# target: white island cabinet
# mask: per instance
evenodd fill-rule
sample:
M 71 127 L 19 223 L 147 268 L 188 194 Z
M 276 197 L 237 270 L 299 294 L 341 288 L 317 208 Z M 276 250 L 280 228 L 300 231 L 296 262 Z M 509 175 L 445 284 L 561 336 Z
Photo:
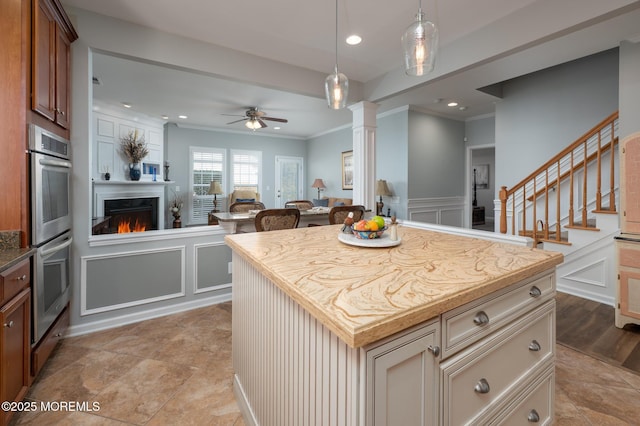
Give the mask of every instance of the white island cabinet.
M 555 266 L 563 261 L 561 254 L 508 244 L 405 227 L 399 229 L 401 245 L 373 248 L 345 245 L 336 238 L 341 226 L 326 226 L 280 231 L 225 236 L 233 252 L 233 341 L 234 389 L 247 425 L 360 425 L 550 424 L 553 420 L 555 319 Z

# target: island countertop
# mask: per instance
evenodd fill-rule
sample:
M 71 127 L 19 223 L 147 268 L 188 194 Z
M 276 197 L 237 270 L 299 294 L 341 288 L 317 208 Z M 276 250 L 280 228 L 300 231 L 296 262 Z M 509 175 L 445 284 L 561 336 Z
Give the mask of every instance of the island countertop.
M 225 240 L 229 246 L 290 297 L 351 347 L 360 347 L 379 340 L 493 292 L 552 268 L 563 262 L 563 254 L 509 244 L 407 227 L 399 226 L 398 234 L 402 241 L 399 246 L 384 248 L 355 247 L 338 241 L 341 225 L 311 227 L 280 231 L 226 235 Z

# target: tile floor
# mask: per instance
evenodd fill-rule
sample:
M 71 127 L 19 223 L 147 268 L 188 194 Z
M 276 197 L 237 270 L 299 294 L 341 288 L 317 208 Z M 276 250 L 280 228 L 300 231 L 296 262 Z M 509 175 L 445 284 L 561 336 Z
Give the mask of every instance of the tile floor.
M 63 340 L 28 394 L 26 401 L 83 401 L 99 403 L 99 412 L 25 412 L 13 418 L 11 425 L 244 425 L 232 392 L 231 337 L 231 303 L 225 303 L 104 331 Z M 556 425 L 617 425 L 640 424 L 640 375 L 604 363 L 557 344 L 556 393 Z

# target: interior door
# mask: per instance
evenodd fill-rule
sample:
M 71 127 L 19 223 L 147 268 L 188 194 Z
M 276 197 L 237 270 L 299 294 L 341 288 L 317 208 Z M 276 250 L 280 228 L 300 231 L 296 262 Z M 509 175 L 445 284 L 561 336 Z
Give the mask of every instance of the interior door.
M 276 156 L 275 196 L 275 204 L 276 208 L 284 208 L 286 202 L 293 200 L 303 199 L 303 159 L 299 157 Z

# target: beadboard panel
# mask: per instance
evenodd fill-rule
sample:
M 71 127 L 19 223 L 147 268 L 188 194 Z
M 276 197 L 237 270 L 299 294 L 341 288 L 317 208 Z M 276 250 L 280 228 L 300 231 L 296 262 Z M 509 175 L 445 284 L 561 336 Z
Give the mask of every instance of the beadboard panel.
M 234 387 L 238 401 L 249 424 L 270 425 L 354 425 L 361 424 L 359 409 L 363 405 L 358 399 L 359 391 L 358 386 L 365 386 L 358 381 L 360 365 L 360 350 L 351 348 L 280 290 L 269 280 L 238 255 L 233 254 L 234 289 L 233 294 L 233 343 Z M 255 347 L 260 353 L 242 349 Z M 250 315 L 240 316 L 241 311 Z

